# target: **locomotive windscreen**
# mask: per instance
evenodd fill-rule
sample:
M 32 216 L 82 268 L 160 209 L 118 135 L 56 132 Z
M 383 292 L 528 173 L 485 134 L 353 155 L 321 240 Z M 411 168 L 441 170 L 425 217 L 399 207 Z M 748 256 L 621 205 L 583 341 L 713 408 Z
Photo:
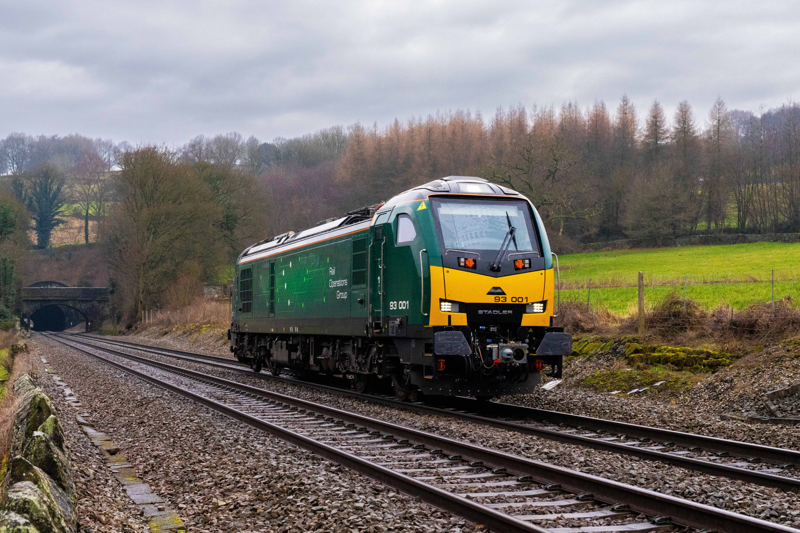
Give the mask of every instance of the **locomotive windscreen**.
M 539 252 L 539 247 L 533 227 L 528 203 L 522 200 L 458 198 L 433 198 L 432 203 L 444 248 L 474 251 L 499 251 L 511 227 L 516 228 L 508 249 L 511 252 Z

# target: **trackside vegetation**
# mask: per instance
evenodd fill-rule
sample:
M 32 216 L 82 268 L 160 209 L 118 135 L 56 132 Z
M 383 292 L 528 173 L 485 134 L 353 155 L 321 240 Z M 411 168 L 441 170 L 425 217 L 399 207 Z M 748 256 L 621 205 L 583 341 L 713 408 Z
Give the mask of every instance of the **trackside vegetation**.
M 187 307 L 200 292 L 201 283 L 216 279 L 220 271 L 233 262 L 239 249 L 264 230 L 260 217 L 267 204 L 250 177 L 233 168 L 201 163 L 190 165 L 180 162 L 175 153 L 156 147 L 143 147 L 125 153 L 120 160 L 121 170 L 114 179 L 119 201 L 112 208 L 108 225 L 106 253 L 111 269 L 111 280 L 120 320 L 131 323 L 143 318 L 146 311 L 164 307 Z

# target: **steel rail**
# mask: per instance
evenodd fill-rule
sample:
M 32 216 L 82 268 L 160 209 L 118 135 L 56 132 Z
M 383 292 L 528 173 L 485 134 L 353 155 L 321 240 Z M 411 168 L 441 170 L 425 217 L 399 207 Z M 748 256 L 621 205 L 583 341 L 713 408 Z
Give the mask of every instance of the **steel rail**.
M 70 339 L 72 341 L 104 352 L 175 373 L 272 400 L 413 441 L 445 452 L 492 464 L 545 484 L 558 484 L 568 491 L 576 493 L 592 493 L 595 500 L 610 504 L 628 504 L 632 510 L 652 517 L 667 516 L 676 524 L 700 529 L 739 533 L 772 532 L 796 533 L 800 531 L 790 527 L 746 516 L 683 499 L 534 460 L 500 452 L 301 399 L 273 392 L 176 366 Z M 465 499 L 427 485 L 364 460 L 277 426 L 264 422 L 155 378 L 89 352 L 57 337 L 50 337 L 58 342 L 163 386 L 237 418 L 255 427 L 261 427 L 273 434 L 321 455 L 334 461 L 349 465 L 367 475 L 396 488 L 420 496 L 423 500 L 492 528 L 491 520 L 505 519 L 506 515 L 469 518 L 479 512 L 483 513 L 482 506 L 468 501 L 471 505 L 465 505 Z M 518 527 L 513 523 L 501 525 L 503 531 L 547 531 L 514 519 Z M 518 529 L 524 525 L 528 529 Z
M 478 414 L 455 411 L 418 403 L 409 403 L 314 383 L 262 374 L 256 374 L 264 378 L 280 380 L 336 394 L 415 412 L 468 420 L 480 424 L 569 444 L 657 461 L 713 475 L 785 490 L 794 490 L 800 488 L 800 479 L 788 477 L 677 455 L 532 426 L 483 415 L 490 410 L 502 412 L 504 417 L 524 418 L 649 439 L 656 442 L 669 442 L 682 447 L 698 447 L 711 451 L 727 453 L 746 458 L 754 457 L 770 463 L 800 465 L 800 451 L 779 448 L 615 421 L 496 402 L 486 403 L 459 398 L 454 407 L 473 411 Z M 195 355 L 212 365 L 253 376 L 253 372 L 226 362 L 224 358 L 174 350 L 163 349 L 123 342 L 89 337 L 98 341 L 151 353 L 192 361 Z
M 724 452 L 743 457 L 757 457 L 768 462 L 779 464 L 792 464 L 800 466 L 800 451 L 719 438 L 617 421 L 608 420 L 573 414 L 503 403 L 495 402 L 493 404 L 500 407 L 510 416 L 527 417 L 547 422 L 615 433 L 621 433 L 639 438 L 647 438 L 659 442 L 670 442 L 682 447 L 698 446 L 711 451 Z
M 277 425 L 264 421 L 215 401 L 193 393 L 170 383 L 97 355 L 54 336 L 46 335 L 56 341 L 134 375 L 139 378 L 175 393 L 182 395 L 194 401 L 327 459 L 363 474 L 379 482 L 454 514 L 496 530 L 517 533 L 548 533 L 547 529 L 541 528 L 430 485 L 338 449 Z M 91 346 L 98 350 L 184 375 L 195 375 L 199 378 L 256 395 L 266 391 L 246 386 L 238 387 L 236 382 L 215 378 L 189 370 L 95 346 Z M 278 400 L 289 404 L 290 397 L 282 397 Z M 261 395 L 277 400 L 280 395 Z M 322 414 L 323 410 L 314 409 Z

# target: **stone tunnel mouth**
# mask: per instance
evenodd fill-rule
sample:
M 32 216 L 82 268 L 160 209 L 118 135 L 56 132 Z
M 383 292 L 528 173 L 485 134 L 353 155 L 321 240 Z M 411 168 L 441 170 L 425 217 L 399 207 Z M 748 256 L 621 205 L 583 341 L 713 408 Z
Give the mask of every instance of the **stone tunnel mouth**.
M 64 331 L 79 326 L 84 329 L 86 328 L 86 316 L 79 310 L 70 306 L 58 304 L 50 304 L 42 307 L 33 312 L 30 317 L 33 323 L 33 331 Z

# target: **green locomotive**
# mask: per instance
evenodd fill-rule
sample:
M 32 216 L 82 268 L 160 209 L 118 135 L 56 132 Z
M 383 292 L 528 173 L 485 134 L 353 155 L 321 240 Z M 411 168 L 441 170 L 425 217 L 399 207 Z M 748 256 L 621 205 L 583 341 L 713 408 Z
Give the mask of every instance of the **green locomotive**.
M 521 194 L 479 178 L 451 176 L 405 191 L 384 204 L 355 211 L 300 232 L 289 232 L 246 248 L 236 262 L 230 342 L 232 352 L 258 372 L 264 365 L 277 376 L 283 368 L 348 377 L 360 393 L 379 380 L 390 380 L 398 399 L 414 398 L 415 394 L 472 396 L 480 398 L 532 392 L 547 364 L 552 374 L 560 378 L 563 356 L 571 353 L 571 336 L 553 325 L 556 269 L 542 222 L 533 205 Z

